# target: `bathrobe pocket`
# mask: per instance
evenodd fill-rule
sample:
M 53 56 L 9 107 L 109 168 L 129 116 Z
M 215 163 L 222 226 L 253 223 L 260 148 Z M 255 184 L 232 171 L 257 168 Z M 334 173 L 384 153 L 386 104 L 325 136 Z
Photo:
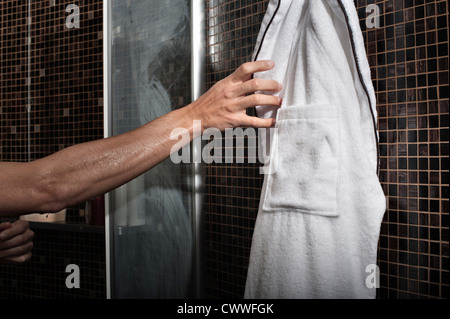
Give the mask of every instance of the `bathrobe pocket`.
M 329 216 L 338 216 L 338 186 L 340 147 L 338 120 L 335 109 L 332 105 L 313 105 L 311 106 L 293 106 L 283 107 L 278 110 L 276 128 L 271 148 L 270 167 L 266 180 L 265 191 L 262 208 L 266 211 L 287 211 Z

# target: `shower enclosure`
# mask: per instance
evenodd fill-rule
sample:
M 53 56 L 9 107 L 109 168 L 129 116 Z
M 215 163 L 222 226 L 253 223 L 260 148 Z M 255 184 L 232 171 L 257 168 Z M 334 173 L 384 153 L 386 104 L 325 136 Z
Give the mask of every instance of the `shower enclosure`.
M 201 297 L 199 230 L 201 206 L 201 167 L 195 164 L 175 164 L 169 158 L 152 170 L 106 195 L 107 268 L 108 298 L 190 298 Z M 188 104 L 202 93 L 201 79 L 203 60 L 203 10 L 201 1 L 189 0 L 172 0 L 168 1 L 150 0 L 113 0 L 104 2 L 104 20 L 105 137 L 121 134 L 151 121 L 175 109 Z

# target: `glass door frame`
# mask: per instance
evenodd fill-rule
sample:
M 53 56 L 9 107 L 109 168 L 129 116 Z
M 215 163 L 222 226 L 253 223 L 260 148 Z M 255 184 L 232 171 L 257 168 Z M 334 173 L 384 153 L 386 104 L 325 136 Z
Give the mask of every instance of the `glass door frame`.
M 204 77 L 205 73 L 206 45 L 205 34 L 206 30 L 205 17 L 205 0 L 190 0 L 191 14 L 191 79 L 192 101 L 198 99 L 205 91 L 205 84 Z M 203 284 L 202 275 L 203 271 L 202 266 L 203 262 L 201 240 L 202 231 L 203 195 L 204 167 L 202 163 L 192 163 L 193 203 L 193 210 L 194 217 L 192 221 L 193 234 L 194 238 L 194 258 L 195 296 L 198 298 L 203 298 Z M 103 76 L 104 82 L 103 86 L 104 94 L 104 138 L 108 138 L 112 136 L 112 104 L 111 65 L 112 59 L 111 55 L 112 35 L 112 0 L 103 0 Z M 114 235 L 112 232 L 112 219 L 110 215 L 111 205 L 111 196 L 109 193 L 105 195 L 105 231 L 106 265 L 106 290 L 107 299 L 113 299 L 114 284 L 113 280 L 114 272 L 113 252 L 114 246 L 113 241 Z M 201 143 L 191 143 L 192 149 L 191 157 L 196 158 L 196 154 L 201 154 Z

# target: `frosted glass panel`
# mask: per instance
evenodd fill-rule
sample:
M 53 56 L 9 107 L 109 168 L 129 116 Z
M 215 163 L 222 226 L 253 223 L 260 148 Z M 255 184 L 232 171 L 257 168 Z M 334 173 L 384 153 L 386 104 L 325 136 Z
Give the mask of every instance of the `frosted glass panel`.
M 112 235 L 112 298 L 189 298 L 193 292 L 194 272 L 193 262 L 192 190 L 190 188 L 192 177 L 192 167 L 188 165 L 174 164 L 168 159 L 144 175 L 112 192 L 110 196 L 110 208 L 109 217 Z M 110 33 L 111 37 L 111 87 L 112 107 L 111 111 L 112 125 L 112 134 L 117 135 L 129 131 L 190 102 L 191 98 L 190 9 L 188 0 L 135 0 L 131 1 L 113 0 L 111 7 Z

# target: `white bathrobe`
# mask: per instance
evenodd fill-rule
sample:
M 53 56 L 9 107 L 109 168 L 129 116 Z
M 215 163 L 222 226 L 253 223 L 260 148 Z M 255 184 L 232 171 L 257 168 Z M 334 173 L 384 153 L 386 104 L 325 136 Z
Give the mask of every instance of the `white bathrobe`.
M 385 211 L 385 198 L 378 179 L 378 138 L 376 126 L 376 101 L 356 10 L 352 0 L 274 0 L 269 3 L 258 38 L 254 56 L 255 60 L 272 59 L 276 65 L 273 70 L 254 76 L 280 81 L 284 89 L 278 94 L 284 99 L 279 111 L 270 106 L 258 106 L 256 110 L 259 117 L 277 117 L 276 130 L 270 149 L 270 170 L 265 176 L 253 238 L 245 294 L 245 298 L 375 298 L 377 284 L 375 275 L 378 239 L 382 218 Z

